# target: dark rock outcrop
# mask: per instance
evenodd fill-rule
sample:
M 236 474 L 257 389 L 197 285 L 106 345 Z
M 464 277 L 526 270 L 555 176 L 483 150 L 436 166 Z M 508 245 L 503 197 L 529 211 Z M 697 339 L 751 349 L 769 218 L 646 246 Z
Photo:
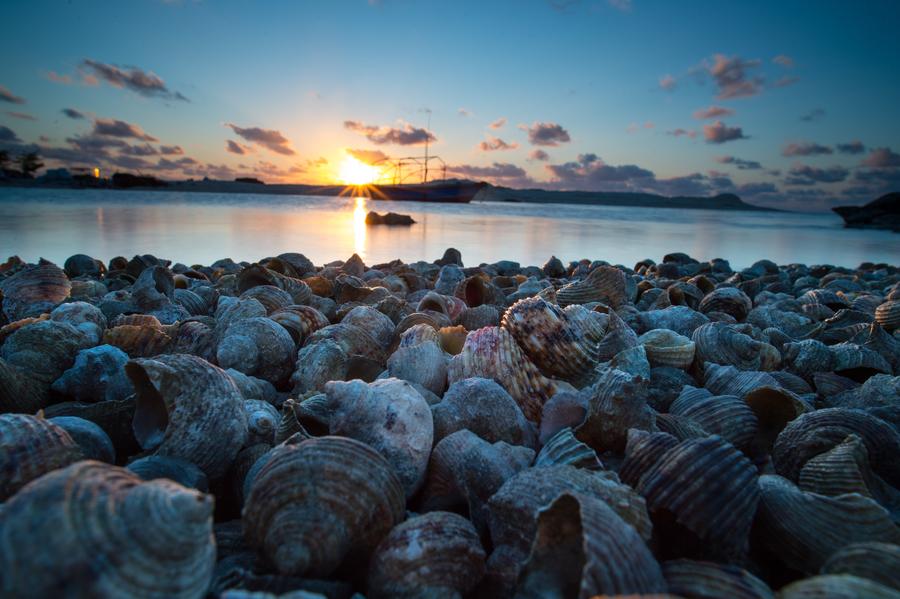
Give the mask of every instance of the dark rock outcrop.
M 840 215 L 845 221 L 845 227 L 858 228 L 887 229 L 900 233 L 900 192 L 893 192 L 884 195 L 873 201 L 863 206 L 842 206 L 833 208 L 833 211 Z
M 408 215 L 400 214 L 391 212 L 381 215 L 374 211 L 370 211 L 366 216 L 365 221 L 367 225 L 403 225 L 408 226 L 413 224 L 416 222 Z

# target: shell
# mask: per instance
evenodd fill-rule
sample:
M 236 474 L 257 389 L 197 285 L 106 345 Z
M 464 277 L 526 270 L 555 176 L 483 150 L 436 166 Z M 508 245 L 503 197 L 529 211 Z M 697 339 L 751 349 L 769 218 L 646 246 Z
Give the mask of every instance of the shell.
M 704 397 L 685 392 L 695 388 L 687 386 L 681 395 L 670 407 L 670 413 L 692 419 L 706 431 L 721 436 L 746 454 L 754 454 L 753 445 L 759 432 L 758 420 L 749 405 L 739 397 L 732 395 L 715 396 L 708 394 Z
M 339 344 L 348 356 L 359 355 L 383 363 L 386 358 L 386 348 L 380 345 L 376 337 L 367 330 L 361 327 L 343 323 L 329 325 L 312 333 L 305 342 L 304 347 L 316 344 L 327 339 L 333 340 Z
M 420 384 L 430 391 L 440 396 L 446 388 L 448 355 L 433 341 L 425 341 L 419 344 L 408 346 L 400 346 L 388 359 L 387 364 L 389 375 L 407 381 Z M 418 326 L 425 326 L 425 330 L 433 332 L 435 330 L 422 324 Z
M 107 327 L 107 319 L 99 308 L 87 302 L 77 301 L 62 304 L 54 309 L 50 314 L 50 318 L 55 321 L 68 323 L 72 325 L 87 338 L 91 339 L 93 344 L 99 343 L 104 329 Z
M 118 456 L 129 456 L 139 452 L 140 448 L 134 436 L 132 425 L 136 402 L 134 394 L 125 399 L 116 401 L 114 400 L 91 403 L 65 402 L 51 405 L 44 409 L 44 416 L 49 419 L 62 416 L 74 416 L 88 420 L 98 425 L 109 437 Z
M 606 361 L 622 351 L 638 346 L 638 336 L 630 326 L 614 311 L 610 311 L 608 315 L 608 326 L 605 334 L 600 342 L 598 357 L 599 361 Z
M 404 498 L 403 487 L 385 458 L 365 443 L 342 437 L 325 436 L 306 440 L 298 444 L 279 447 L 254 479 L 242 513 L 245 536 L 249 544 L 264 555 L 282 575 L 327 577 L 345 561 L 365 560 L 377 545 L 404 516 Z
M 205 299 L 193 291 L 186 289 L 180 289 L 176 288 L 173 293 L 173 298 L 175 302 L 183 307 L 191 316 L 201 315 L 205 315 L 209 313 L 209 306 Z
M 383 348 L 387 348 L 391 342 L 395 325 L 390 318 L 373 307 L 367 306 L 357 306 L 347 313 L 341 321 L 342 324 L 359 327 L 369 332 L 379 345 Z
M 469 331 L 477 330 L 486 326 L 498 326 L 500 323 L 500 313 L 496 307 L 486 304 L 481 304 L 483 305 L 467 309 L 457 317 L 456 323 L 462 326 Z
M 64 271 L 52 263 L 44 263 L 36 265 L 28 265 L 11 276 L 0 281 L 0 294 L 3 312 L 10 321 L 38 315 L 45 312 L 49 312 L 69 296 L 71 285 Z
M 708 362 L 704 366 L 704 387 L 714 394 L 745 396 L 752 391 L 761 387 L 780 387 L 778 381 L 768 373 L 757 371 L 742 371 L 732 366 L 725 366 Z
M 240 298 L 245 299 L 252 298 L 260 302 L 266 310 L 267 314 L 270 315 L 295 303 L 291 295 L 286 291 L 274 285 L 259 285 L 249 288 L 240 294 Z
M 79 447 L 84 458 L 114 464 L 116 460 L 116 453 L 111 440 L 104 430 L 93 422 L 82 418 L 71 416 L 62 416 L 48 419 L 48 421 L 66 431 L 72 439 Z
M 77 254 L 69 257 L 64 263 L 63 269 L 69 278 L 73 278 L 81 276 L 86 276 L 95 278 L 99 278 L 106 270 L 105 266 L 102 262 L 84 254 Z
M 477 533 L 470 522 L 457 514 L 437 511 L 412 518 L 395 527 L 379 544 L 373 556 L 368 575 L 368 595 L 374 597 L 466 595 L 478 585 L 484 573 L 485 554 Z
M 608 367 L 628 374 L 632 377 L 647 381 L 651 378 L 651 367 L 644 346 L 638 344 L 637 346 L 624 350 L 616 354 L 608 363 Z
M 467 310 L 467 305 L 463 299 L 450 295 L 445 295 L 435 292 L 428 292 L 419 302 L 416 308 L 416 312 L 436 312 L 444 314 L 452 323 Z
M 772 346 L 754 339 L 744 332 L 744 327 L 715 322 L 700 326 L 694 331 L 692 339 L 696 345 L 696 356 L 699 361 L 734 366 L 742 370 L 764 371 L 777 369 L 781 361 L 780 353 Z
M 41 478 L 6 504 L 0 526 L 0 566 L 4 570 L 3 594 L 11 596 L 58 596 L 61 588 L 91 597 L 132 596 L 198 597 L 203 595 L 212 578 L 216 553 L 212 533 L 213 499 L 167 480 L 145 483 L 127 470 L 92 461 L 82 461 Z M 135 525 L 152 521 L 152 526 Z
M 192 488 L 202 492 L 208 492 L 208 483 L 206 475 L 194 464 L 186 460 L 172 456 L 151 455 L 134 461 L 127 465 L 127 469 L 145 481 L 160 479 L 170 479 L 187 488 Z
M 451 360 L 448 369 L 448 382 L 452 384 L 465 378 L 480 377 L 493 379 L 506 389 L 520 407 L 525 417 L 534 422 L 540 422 L 542 404 L 555 392 L 556 384 L 542 375 L 537 368 L 522 351 L 508 331 L 499 327 L 487 327 L 468 333 L 462 352 Z
M 246 399 L 241 403 L 247 417 L 248 427 L 248 434 L 244 445 L 248 446 L 260 443 L 273 444 L 277 427 L 281 421 L 281 415 L 275 407 L 265 401 L 250 399 Z
M 643 345 L 647 353 L 647 357 L 652 367 L 665 366 L 686 369 L 693 363 L 695 352 L 695 343 L 689 338 L 668 329 L 658 329 L 649 331 L 638 338 L 638 342 Z
M 779 593 L 779 599 L 817 599 L 821 598 L 836 599 L 855 599 L 863 597 L 870 599 L 900 599 L 900 593 L 869 579 L 844 574 L 842 575 L 828 575 L 816 576 L 795 582 L 782 588 Z
M 135 389 L 137 401 L 133 424 L 135 436 L 142 448 L 158 455 L 179 457 L 192 462 L 202 469 L 212 481 L 223 476 L 247 437 L 247 419 L 242 406 L 243 399 L 230 377 L 222 370 L 197 357 L 180 354 L 159 356 L 151 359 L 134 359 L 126 365 L 125 370 Z
M 871 580 L 888 587 L 900 591 L 900 545 L 875 542 L 864 542 L 845 546 L 832 554 L 821 568 L 821 574 L 848 574 Z
M 34 384 L 36 389 L 44 395 L 54 381 L 73 365 L 77 354 L 80 350 L 93 345 L 92 340 L 86 338 L 71 324 L 49 320 L 29 324 L 17 330 L 7 338 L 0 348 L 0 356 L 11 366 L 19 367 L 24 375 Z
M 124 366 L 129 358 L 126 353 L 111 345 L 101 345 L 80 351 L 76 356 L 73 366 L 62 374 L 52 385 L 52 390 L 60 394 L 82 402 L 111 401 L 124 399 L 132 392 L 130 384 L 124 372 Z
M 1 414 L 0 419 L 0 469 L 4 476 L 0 477 L 0 502 L 7 500 L 29 482 L 49 472 L 66 466 L 82 459 L 82 451 L 65 429 L 45 419 L 24 414 Z
M 858 435 L 849 435 L 844 441 L 830 450 L 811 458 L 801 469 L 798 479 L 798 485 L 802 490 L 829 496 L 834 496 L 846 493 L 857 493 L 869 497 L 874 496 L 869 488 L 874 481 L 868 462 L 868 456 L 865 445 Z
M 172 353 L 183 353 L 198 356 L 210 362 L 215 362 L 217 341 L 215 330 L 203 322 L 190 320 L 181 322 L 171 337 L 171 343 L 168 349 Z
M 751 409 L 755 415 L 759 426 L 759 437 L 760 449 L 768 454 L 778 436 L 788 423 L 811 409 L 797 395 L 790 391 L 779 387 L 762 386 L 754 389 L 744 395 L 744 401 Z
M 575 430 L 576 437 L 598 452 L 610 450 L 617 452 L 624 450 L 629 429 L 656 430 L 654 412 L 645 402 L 646 380 L 639 378 L 634 378 L 620 371 L 611 369 L 606 371 L 600 379 L 588 392 L 588 407 L 584 421 Z
M 603 470 L 604 466 L 593 449 L 577 439 L 570 428 L 563 428 L 544 444 L 534 462 L 535 467 L 549 466 L 562 464 L 566 464 L 590 470 Z
M 35 413 L 47 403 L 47 397 L 46 388 L 31 380 L 24 369 L 8 363 L 5 359 L 0 358 L 0 413 Z
M 600 499 L 583 494 L 563 493 L 539 512 L 535 536 L 528 559 L 522 569 L 516 591 L 518 597 L 575 596 L 584 599 L 601 595 L 621 595 L 666 592 L 667 586 L 659 565 L 637 532 Z
M 764 475 L 759 478 L 760 502 L 754 528 L 759 534 L 760 541 L 767 551 L 789 568 L 808 574 L 816 574 L 832 554 L 839 549 L 853 543 L 868 541 L 900 542 L 900 533 L 891 520 L 886 510 L 871 499 L 855 493 L 829 497 L 803 491 L 785 478 L 775 475 Z
M 298 352 L 296 362 L 296 369 L 291 377 L 291 382 L 293 386 L 293 394 L 299 396 L 309 392 L 322 390 L 327 382 L 335 380 L 345 380 L 349 369 L 350 358 L 341 346 L 333 340 L 327 339 L 311 345 L 306 345 Z
M 144 325 L 121 325 L 105 330 L 102 343 L 119 348 L 132 358 L 147 358 L 166 353 L 172 344 L 172 338 L 160 326 Z
M 700 424 L 688 417 L 673 414 L 665 413 L 656 415 L 656 420 L 657 428 L 661 431 L 669 434 L 681 441 L 709 436 L 708 432 L 700 426 Z
M 674 543 L 663 541 L 666 547 L 692 553 L 696 551 L 714 556 L 720 561 L 740 559 L 746 553 L 749 534 L 759 498 L 756 482 L 757 472 L 751 462 L 722 438 L 715 436 L 684 441 L 662 453 L 656 463 L 642 474 L 635 489 L 646 498 L 648 510 L 656 523 L 672 517 L 683 529 L 663 530 L 659 533 L 674 535 L 682 539 Z M 696 541 L 685 535 L 686 530 Z
M 811 458 L 833 448 L 845 440 L 848 435 L 857 434 L 865 444 L 873 471 L 894 486 L 900 485 L 900 465 L 896 458 L 900 453 L 900 433 L 882 420 L 861 410 L 841 408 L 826 408 L 803 414 L 788 424 L 778 437 L 773 450 L 772 457 L 776 472 L 792 481 L 798 480 L 801 469 Z
M 476 275 L 468 277 L 459 283 L 454 292 L 455 297 L 464 300 L 466 304 L 470 309 L 484 304 L 502 304 L 506 301 L 501 290 L 480 276 Z
M 533 426 L 524 416 L 518 405 L 502 386 L 493 380 L 481 378 L 468 378 L 456 382 L 447 389 L 441 402 L 431 407 L 433 418 L 435 444 L 457 430 L 467 429 L 489 442 L 503 441 L 512 445 L 534 446 L 535 440 L 535 432 Z
M 310 299 L 312 292 L 310 288 L 304 281 L 284 275 L 258 264 L 253 264 L 244 268 L 237 276 L 237 290 L 241 294 L 254 287 L 264 285 L 274 286 L 287 292 L 291 296 L 293 304 L 304 304 Z
M 328 319 L 320 312 L 311 306 L 289 305 L 271 314 L 270 318 L 288 331 L 296 346 L 302 346 L 309 335 L 329 324 Z
M 638 321 L 642 331 L 646 331 L 663 328 L 672 330 L 681 335 L 690 337 L 698 327 L 711 321 L 708 317 L 685 306 L 674 306 L 659 310 L 654 310 L 638 313 Z
M 875 319 L 877 323 L 887 331 L 890 332 L 900 328 L 900 300 L 894 299 L 880 304 L 875 310 Z
M 731 315 L 740 323 L 745 320 L 752 308 L 752 300 L 742 291 L 733 287 L 720 287 L 709 293 L 703 297 L 699 304 L 698 309 L 701 313 L 708 314 L 712 312 L 722 312 Z
M 623 482 L 633 487 L 637 487 L 641 478 L 645 473 L 654 468 L 657 462 L 670 450 L 678 445 L 679 439 L 668 433 L 662 432 L 652 433 L 631 428 L 628 433 L 625 456 L 618 473 Z
M 217 363 L 223 368 L 233 368 L 245 374 L 254 376 L 270 382 L 277 387 L 287 382 L 293 369 L 295 356 L 295 348 L 292 338 L 284 328 L 267 317 L 254 317 L 237 321 L 230 325 L 219 343 L 216 351 Z
M 583 422 L 587 413 L 588 405 L 588 395 L 586 391 L 575 392 L 564 390 L 558 392 L 544 404 L 539 431 L 539 441 L 544 444 L 558 432 L 565 428 L 575 428 Z
M 529 358 L 535 363 L 544 375 L 550 377 L 577 380 L 592 370 L 598 362 L 599 354 L 599 345 L 585 331 L 578 320 L 571 321 L 563 310 L 539 297 L 532 297 L 515 302 L 503 315 L 501 326 L 509 332 Z
M 465 275 L 460 267 L 455 264 L 449 264 L 441 267 L 437 278 L 435 281 L 434 287 L 436 292 L 445 295 L 452 295 L 458 285 L 465 277 Z
M 738 599 L 774 599 L 774 594 L 765 582 L 743 569 L 736 566 L 711 562 L 688 560 L 671 560 L 662 564 L 662 570 L 670 593 L 678 596 L 704 598 L 728 597 Z
M 848 341 L 865 348 L 873 350 L 889 362 L 893 369 L 894 373 L 900 375 L 900 340 L 888 333 L 878 323 L 873 323 L 867 328 L 860 331 L 849 339 Z
M 345 436 L 367 443 L 385 456 L 402 483 L 408 498 L 423 484 L 433 442 L 433 425 L 431 411 L 425 400 L 409 383 L 396 379 L 383 379 L 368 384 L 358 380 L 346 382 L 334 381 L 327 383 L 324 388 L 331 414 L 329 421 L 329 434 Z
M 557 301 L 562 308 L 572 304 L 584 304 L 592 302 L 599 302 L 607 304 L 616 309 L 626 303 L 635 299 L 636 289 L 632 283 L 630 290 L 628 284 L 629 280 L 623 272 L 617 268 L 609 266 L 599 266 L 590 272 L 585 279 L 568 284 L 557 291 Z
M 861 383 L 876 374 L 892 374 L 892 367 L 887 360 L 874 350 L 849 343 L 841 343 L 830 347 L 834 359 L 833 368 L 835 373 L 852 379 Z

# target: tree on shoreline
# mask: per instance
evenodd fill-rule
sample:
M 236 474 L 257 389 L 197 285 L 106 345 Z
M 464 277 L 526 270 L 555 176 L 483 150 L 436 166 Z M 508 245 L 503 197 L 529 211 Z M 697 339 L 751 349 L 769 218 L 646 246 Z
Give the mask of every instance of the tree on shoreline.
M 20 170 L 24 178 L 33 178 L 33 174 L 45 165 L 40 160 L 39 156 L 35 151 L 21 155 L 19 159 Z

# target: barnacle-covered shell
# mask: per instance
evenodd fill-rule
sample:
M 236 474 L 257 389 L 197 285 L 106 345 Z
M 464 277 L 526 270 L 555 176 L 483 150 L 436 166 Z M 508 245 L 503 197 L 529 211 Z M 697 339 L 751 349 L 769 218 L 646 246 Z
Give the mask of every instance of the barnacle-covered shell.
M 447 389 L 440 403 L 432 406 L 435 444 L 457 430 L 467 429 L 489 442 L 503 441 L 513 445 L 533 446 L 535 441 L 535 433 L 533 425 L 526 419 L 518 405 L 502 386 L 493 380 L 481 378 L 467 378 L 456 382 Z
M 877 323 L 887 331 L 891 332 L 900 327 L 900 300 L 895 299 L 884 302 L 875 309 L 875 319 Z
M 900 599 L 900 592 L 869 579 L 846 574 L 815 576 L 794 582 L 782 588 L 779 592 L 779 599 L 858 599 L 864 597 L 868 599 Z
M 726 365 L 732 365 L 742 370 L 762 371 L 773 370 L 780 364 L 781 357 L 777 349 L 768 344 L 756 340 L 744 332 L 745 327 L 718 322 L 714 322 L 700 326 L 694 331 L 692 339 L 696 345 L 696 355 L 698 360 L 702 362 L 709 362 Z
M 670 407 L 670 413 L 692 419 L 709 433 L 719 435 L 746 453 L 752 453 L 752 446 L 758 434 L 758 421 L 753 411 L 747 403 L 739 397 L 731 395 L 714 396 L 707 392 L 705 396 L 686 392 L 695 388 L 686 386 L 681 395 Z
M 292 338 L 284 328 L 270 319 L 263 317 L 254 317 L 237 321 L 230 325 L 219 343 L 216 354 L 218 364 L 223 368 L 233 368 L 241 372 L 269 381 L 277 387 L 285 383 L 289 378 L 293 369 L 295 356 L 295 348 Z
M 679 596 L 701 599 L 714 599 L 726 597 L 736 599 L 774 599 L 774 594 L 766 583 L 742 568 L 732 565 L 711 562 L 682 559 L 662 563 L 662 570 L 670 593 Z
M 604 466 L 593 449 L 576 438 L 571 428 L 566 428 L 561 430 L 545 443 L 535 459 L 534 466 L 537 467 L 566 464 L 590 470 L 602 470 Z
M 370 597 L 451 596 L 462 596 L 468 594 L 479 582 L 484 573 L 485 554 L 477 533 L 471 523 L 461 516 L 447 512 L 436 511 L 412 518 L 395 527 L 379 544 L 373 556 L 368 575 L 368 592 Z
M 449 356 L 433 341 L 424 341 L 415 345 L 405 346 L 401 345 L 387 360 L 387 366 L 390 376 L 418 384 L 439 396 L 443 393 L 446 386 Z M 425 330 L 433 332 L 435 330 L 421 324 Z
M 511 334 L 521 348 L 546 376 L 567 379 L 578 379 L 594 368 L 597 363 L 599 355 L 599 346 L 585 331 L 579 321 L 570 321 L 565 312 L 557 306 L 537 296 L 517 301 L 503 315 L 501 326 Z
M 142 448 L 158 455 L 180 457 L 197 464 L 213 481 L 224 475 L 247 436 L 247 419 L 242 406 L 243 399 L 230 377 L 222 370 L 197 357 L 174 353 L 150 359 L 134 359 L 125 366 L 126 372 L 135 389 L 137 401 L 133 424 L 135 436 Z
M 668 329 L 654 329 L 638 337 L 638 342 L 645 348 L 651 367 L 665 366 L 686 369 L 693 363 L 695 351 L 695 343 L 689 338 Z
M 254 478 L 242 512 L 245 535 L 250 545 L 260 551 L 282 575 L 321 577 L 329 575 L 348 558 L 365 560 L 383 538 L 404 517 L 404 494 L 402 486 L 386 458 L 365 443 L 344 437 L 325 436 L 306 440 L 296 445 L 280 446 Z
M 286 329 L 291 336 L 296 346 L 302 346 L 309 335 L 329 324 L 328 319 L 320 312 L 311 306 L 289 305 L 270 314 L 271 319 Z
M 58 393 L 78 401 L 87 402 L 104 401 L 125 399 L 132 391 L 123 367 L 129 358 L 125 352 L 111 345 L 102 345 L 80 351 L 76 356 L 73 366 L 62 374 L 53 384 L 51 388 Z
M 891 520 L 887 511 L 870 498 L 854 493 L 831 497 L 803 491 L 785 478 L 775 475 L 764 475 L 759 478 L 760 504 L 754 527 L 763 546 L 782 563 L 792 569 L 808 574 L 816 574 L 835 551 L 849 544 L 868 541 L 900 543 L 900 531 Z
M 584 304 L 592 302 L 600 302 L 609 305 L 615 309 L 628 302 L 633 301 L 636 290 L 633 283 L 629 286 L 629 280 L 623 271 L 611 266 L 599 266 L 593 270 L 583 280 L 570 283 L 557 291 L 557 301 L 562 308 L 572 304 Z
M 508 331 L 499 327 L 486 327 L 469 333 L 462 351 L 450 361 L 448 372 L 448 380 L 450 384 L 466 378 L 480 377 L 493 379 L 506 389 L 521 408 L 526 418 L 534 422 L 540 422 L 542 404 L 555 392 L 556 384 L 551 380 L 543 376 L 537 368 L 522 351 Z
M 2 300 L 3 313 L 12 321 L 49 312 L 69 296 L 71 285 L 64 271 L 54 264 L 47 262 L 36 265 L 28 265 L 11 276 L 0 281 L 0 296 Z
M 702 313 L 707 314 L 714 312 L 720 312 L 728 314 L 734 317 L 738 322 L 742 322 L 747 316 L 752 308 L 752 300 L 742 291 L 734 287 L 720 287 L 703 297 L 699 304 L 698 309 Z
M 82 452 L 77 444 L 63 428 L 45 419 L 25 414 L 1 414 L 0 419 L 0 486 L 0 502 L 5 501 L 29 482 L 49 472 L 66 466 L 82 458 Z
M 331 413 L 329 421 L 329 434 L 345 436 L 367 443 L 385 456 L 401 481 L 408 497 L 413 495 L 423 482 L 433 442 L 433 422 L 430 408 L 424 398 L 408 382 L 390 378 L 367 384 L 359 380 L 330 382 L 324 385 Z
M 848 574 L 871 580 L 896 590 L 900 591 L 900 545 L 877 542 L 864 542 L 848 545 L 833 553 L 827 560 L 821 569 L 822 574 Z
M 5 505 L 0 523 L 0 567 L 4 573 L 0 593 L 9 596 L 59 596 L 61 592 L 94 597 L 202 597 L 209 585 L 215 564 L 215 546 L 212 535 L 213 498 L 166 480 L 145 483 L 127 470 L 93 461 L 82 461 L 51 473 L 30 485 Z
M 202 492 L 208 492 L 208 481 L 204 472 L 191 462 L 174 456 L 151 455 L 136 460 L 127 465 L 127 469 L 146 481 L 161 479 L 170 479 L 185 487 L 195 489 Z
M 577 597 L 587 599 L 601 595 L 622 595 L 666 592 L 667 586 L 659 565 L 638 533 L 602 500 L 586 494 L 563 493 L 539 512 L 534 540 L 528 559 L 521 571 L 516 592 L 516 597 Z

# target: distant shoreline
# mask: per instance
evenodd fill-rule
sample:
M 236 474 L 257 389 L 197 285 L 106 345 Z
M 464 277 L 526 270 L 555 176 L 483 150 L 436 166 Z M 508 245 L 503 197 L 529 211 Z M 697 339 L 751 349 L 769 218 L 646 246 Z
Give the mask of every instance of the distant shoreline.
M 783 210 L 747 204 L 734 194 L 722 194 L 711 197 L 685 196 L 665 196 L 653 194 L 626 192 L 555 191 L 539 189 L 514 189 L 502 187 L 488 186 L 476 196 L 475 201 L 483 201 L 540 204 L 560 204 L 635 207 L 697 209 L 779 212 Z M 328 197 L 346 195 L 347 186 L 338 185 L 276 184 L 261 184 L 227 181 L 188 181 L 168 182 L 163 187 L 134 187 L 122 189 L 109 186 L 91 187 L 68 183 L 64 181 L 52 182 L 10 180 L 0 182 L 0 187 L 16 187 L 40 189 L 96 189 L 148 191 L 190 192 L 321 196 Z

